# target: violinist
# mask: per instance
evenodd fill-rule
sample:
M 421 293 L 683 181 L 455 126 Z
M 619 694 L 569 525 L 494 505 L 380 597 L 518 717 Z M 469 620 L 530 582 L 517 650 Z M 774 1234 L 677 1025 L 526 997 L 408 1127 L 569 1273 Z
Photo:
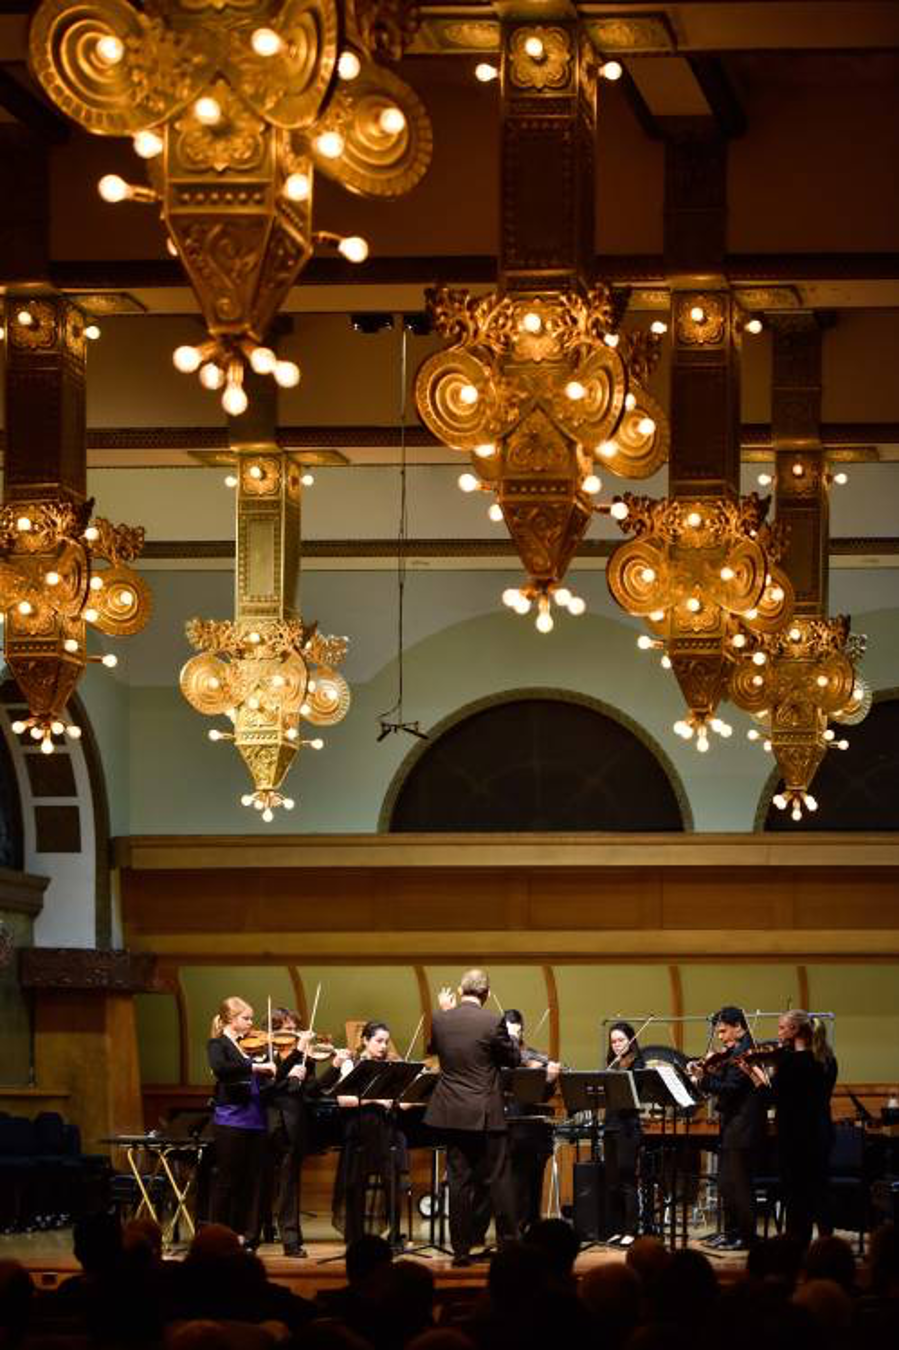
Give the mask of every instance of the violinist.
M 306 1099 L 315 1092 L 315 1063 L 308 1058 L 307 1051 L 314 1032 L 300 1032 L 298 1015 L 285 1007 L 272 1010 L 272 1025 L 276 1071 L 273 1080 L 261 1090 L 267 1118 L 268 1144 L 266 1197 L 277 1218 L 279 1234 L 285 1257 L 305 1257 L 300 1216 L 301 1167 L 310 1149 L 310 1130 Z
M 639 1222 L 638 1181 L 638 1163 L 642 1134 L 639 1112 L 635 1109 L 605 1111 L 603 1142 L 611 1226 L 615 1235 L 608 1239 L 608 1245 L 630 1246 L 637 1235 Z M 629 1071 L 646 1067 L 633 1025 L 619 1020 L 610 1027 L 607 1049 L 607 1069 Z
M 713 1021 L 721 1052 L 710 1058 L 715 1062 L 698 1061 L 696 1067 L 699 1087 L 715 1096 L 720 1127 L 718 1161 L 718 1184 L 724 1219 L 723 1231 L 706 1244 L 720 1251 L 743 1251 L 755 1242 L 755 1216 L 753 1178 L 753 1161 L 765 1134 L 767 1097 L 735 1060 L 752 1047 L 753 1041 L 742 1009 L 729 1004 L 714 1015 Z
M 252 1028 L 253 1008 L 240 997 L 232 996 L 223 1000 L 212 1022 L 207 1051 L 209 1066 L 215 1078 L 213 1123 L 214 1161 L 209 1204 L 209 1222 L 224 1224 L 241 1236 L 246 1249 L 255 1250 L 259 1243 L 262 1223 L 261 1186 L 266 1150 L 266 1121 L 260 1093 L 260 1084 L 275 1076 L 275 1065 L 268 1059 L 257 1063 L 237 1044 Z
M 344 1118 L 344 1137 L 335 1182 L 333 1198 L 333 1224 L 344 1236 L 347 1247 L 368 1231 L 381 1233 L 390 1221 L 396 1229 L 399 1215 L 399 1196 L 409 1190 L 408 1154 L 405 1136 L 395 1117 L 391 1101 L 365 1100 L 339 1093 L 339 1082 L 362 1060 L 388 1060 L 390 1045 L 390 1029 L 383 1021 L 371 1020 L 362 1027 L 359 1050 L 356 1055 L 344 1050 L 336 1051 L 331 1067 L 319 1082 L 322 1090 L 337 1086 L 337 1100 Z M 374 1177 L 380 1184 L 370 1194 L 370 1181 Z M 397 1242 L 399 1233 L 393 1232 L 390 1239 Z
M 762 1063 L 771 1064 L 770 1079 L 776 1114 L 778 1160 L 786 1219 L 786 1233 L 805 1247 L 811 1242 L 814 1217 L 821 1191 L 826 1187 L 827 1156 L 824 1150 L 823 1117 L 826 1109 L 827 1093 L 824 1070 L 812 1051 L 813 1031 L 810 1016 L 802 1010 L 789 1010 L 778 1021 L 778 1049 L 747 1054 L 743 1072 L 757 1083 L 761 1083 Z
M 539 1114 L 541 1108 L 525 1109 L 508 1093 L 505 1102 L 505 1114 L 509 1123 L 511 1165 L 519 1229 L 524 1231 L 541 1217 L 545 1165 L 552 1154 L 552 1136 L 549 1126 L 544 1127 L 541 1122 L 523 1124 L 517 1127 L 514 1122 L 524 1116 Z M 554 1093 L 561 1069 L 560 1064 L 549 1059 L 547 1055 L 528 1046 L 524 1038 L 524 1018 L 518 1010 L 506 1009 L 501 1019 L 512 1042 L 518 1047 L 521 1067 L 545 1069 L 546 1085 L 543 1098 L 545 1103 Z M 485 1196 L 486 1212 L 489 1217 L 489 1191 Z

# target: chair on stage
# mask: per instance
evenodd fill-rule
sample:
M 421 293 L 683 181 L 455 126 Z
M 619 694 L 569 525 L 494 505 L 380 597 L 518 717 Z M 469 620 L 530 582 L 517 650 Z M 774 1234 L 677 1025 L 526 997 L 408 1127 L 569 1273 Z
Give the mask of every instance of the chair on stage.
M 863 1254 L 865 1235 L 870 1226 L 869 1203 L 870 1180 L 866 1168 L 866 1139 L 864 1127 L 854 1121 L 838 1121 L 835 1126 L 829 1162 L 829 1190 L 837 1228 L 858 1230 L 857 1249 L 859 1255 Z

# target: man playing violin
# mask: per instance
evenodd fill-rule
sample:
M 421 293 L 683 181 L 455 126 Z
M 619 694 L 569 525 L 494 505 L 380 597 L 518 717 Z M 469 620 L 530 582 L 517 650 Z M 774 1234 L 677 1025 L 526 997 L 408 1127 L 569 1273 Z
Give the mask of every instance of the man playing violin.
M 706 1244 L 722 1251 L 746 1250 L 755 1240 L 755 1211 L 752 1178 L 754 1157 L 764 1136 L 766 1117 L 766 1096 L 736 1061 L 753 1043 L 743 1010 L 728 1004 L 719 1010 L 713 1018 L 717 1039 L 723 1051 L 695 1064 L 699 1087 L 715 1096 L 720 1125 L 718 1164 L 718 1183 L 724 1218 L 723 1232 Z
M 305 1258 L 300 1213 L 301 1170 L 303 1161 L 310 1150 L 310 1123 L 306 1104 L 307 1096 L 314 1091 L 315 1065 L 309 1060 L 307 1052 L 314 1035 L 312 1031 L 300 1031 L 298 1015 L 285 1007 L 272 1010 L 275 1073 L 272 1082 L 262 1089 L 262 1100 L 266 1109 L 268 1152 L 264 1190 L 266 1201 L 276 1215 L 284 1256 Z

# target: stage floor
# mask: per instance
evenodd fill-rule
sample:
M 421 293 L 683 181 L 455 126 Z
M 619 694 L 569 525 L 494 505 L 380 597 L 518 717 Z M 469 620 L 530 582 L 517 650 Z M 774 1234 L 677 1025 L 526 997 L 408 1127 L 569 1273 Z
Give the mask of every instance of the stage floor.
M 305 1297 L 312 1298 L 320 1290 L 338 1287 L 346 1283 L 343 1243 L 335 1239 L 328 1223 L 332 1236 L 306 1237 L 306 1259 L 286 1258 L 278 1244 L 264 1244 L 258 1252 L 271 1279 Z M 0 1259 L 15 1258 L 24 1264 L 39 1287 L 52 1288 L 80 1269 L 72 1253 L 71 1230 L 63 1230 L 0 1236 Z M 479 1286 L 485 1283 L 488 1266 L 486 1261 L 467 1268 L 453 1269 L 449 1254 L 410 1252 L 401 1254 L 420 1261 L 433 1271 L 438 1289 Z M 744 1270 L 746 1255 L 738 1253 L 717 1257 L 694 1239 L 688 1244 L 709 1256 L 720 1279 L 728 1283 Z M 592 1247 L 579 1254 L 575 1269 L 580 1276 L 597 1265 L 624 1262 L 626 1253 L 616 1248 Z M 167 1259 L 182 1259 L 186 1250 L 182 1245 L 167 1252 Z M 427 1233 L 416 1237 L 416 1243 L 427 1242 Z M 320 1225 L 314 1223 L 308 1226 L 314 1229 Z

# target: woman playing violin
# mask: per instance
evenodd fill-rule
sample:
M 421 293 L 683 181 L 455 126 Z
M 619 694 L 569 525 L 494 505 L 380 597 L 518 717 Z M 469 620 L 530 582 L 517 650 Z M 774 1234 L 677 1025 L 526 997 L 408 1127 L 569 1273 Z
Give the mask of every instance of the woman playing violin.
M 606 1110 L 603 1140 L 610 1213 L 609 1222 L 614 1232 L 608 1243 L 627 1247 L 631 1245 L 639 1230 L 638 1165 L 642 1134 L 639 1112 L 635 1109 Z M 634 1027 L 625 1021 L 617 1021 L 610 1028 L 607 1047 L 607 1068 L 621 1071 L 645 1068 L 645 1063 Z
M 344 1139 L 335 1180 L 333 1204 L 333 1224 L 344 1236 L 348 1246 L 367 1231 L 382 1232 L 390 1216 L 396 1226 L 399 1212 L 399 1196 L 408 1189 L 408 1155 L 405 1135 L 394 1117 L 391 1101 L 361 1100 L 356 1096 L 340 1093 L 338 1088 L 337 1100 L 344 1116 Z M 390 1029 L 385 1023 L 372 1019 L 362 1028 L 359 1051 L 354 1055 L 345 1050 L 336 1051 L 330 1070 L 319 1080 L 322 1091 L 346 1077 L 360 1060 L 388 1060 L 390 1045 Z M 370 1180 L 373 1176 L 380 1183 L 370 1196 Z
M 552 1153 L 552 1136 L 549 1126 L 537 1122 L 536 1126 L 509 1126 L 511 1170 L 515 1193 L 518 1225 L 522 1232 L 541 1217 L 545 1168 Z M 547 1103 L 554 1093 L 562 1066 L 526 1043 L 523 1014 L 515 1009 L 506 1009 L 501 1019 L 513 1043 L 518 1047 L 521 1068 L 543 1068 L 547 1074 L 543 1101 Z M 538 1105 L 524 1109 L 511 1095 L 507 1095 L 504 1104 L 507 1119 L 512 1120 L 523 1115 L 535 1116 L 550 1108 Z M 486 1234 L 490 1213 L 488 1192 L 484 1198 L 477 1221 L 477 1234 L 483 1239 Z
M 260 1083 L 275 1076 L 275 1065 L 268 1059 L 254 1063 L 250 1055 L 241 1049 L 237 1042 L 251 1030 L 253 1018 L 253 1008 L 237 995 L 223 1000 L 212 1022 L 207 1051 L 209 1066 L 215 1078 L 213 1126 L 214 1156 L 209 1206 L 209 1222 L 225 1224 L 243 1237 L 245 1248 L 252 1250 L 259 1244 L 262 1223 L 261 1184 L 266 1150 L 266 1122 L 260 1094 Z

